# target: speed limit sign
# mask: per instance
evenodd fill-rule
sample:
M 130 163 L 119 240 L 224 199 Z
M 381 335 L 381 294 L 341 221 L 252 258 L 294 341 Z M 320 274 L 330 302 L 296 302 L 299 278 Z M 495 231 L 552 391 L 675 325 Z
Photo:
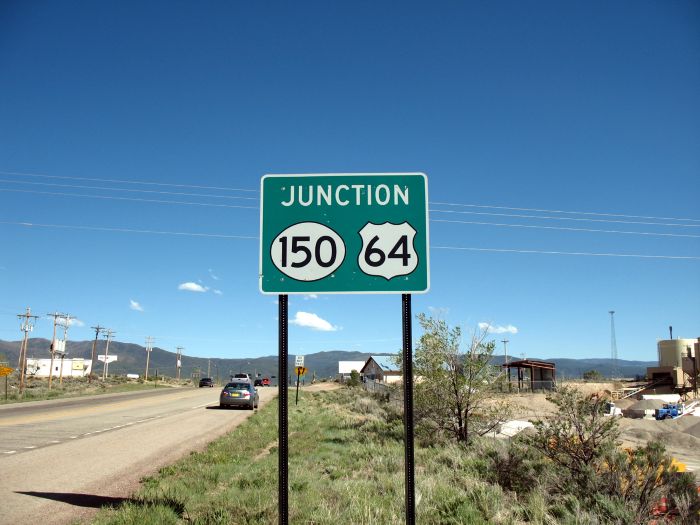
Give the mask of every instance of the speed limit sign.
M 319 293 L 425 293 L 429 287 L 429 271 L 427 179 L 423 173 L 394 173 L 390 174 L 334 174 L 266 175 L 261 180 L 260 290 L 269 294 Z

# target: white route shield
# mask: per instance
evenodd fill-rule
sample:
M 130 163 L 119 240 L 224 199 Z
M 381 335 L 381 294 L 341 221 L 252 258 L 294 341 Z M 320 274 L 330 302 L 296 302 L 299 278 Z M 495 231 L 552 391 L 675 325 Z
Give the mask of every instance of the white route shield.
M 369 222 L 359 232 L 363 242 L 362 248 L 358 257 L 358 263 L 361 270 L 367 275 L 380 276 L 388 280 L 398 276 L 407 275 L 413 272 L 418 264 L 418 257 L 414 245 L 416 230 L 407 222 L 396 224 L 386 222 L 382 224 L 376 224 Z

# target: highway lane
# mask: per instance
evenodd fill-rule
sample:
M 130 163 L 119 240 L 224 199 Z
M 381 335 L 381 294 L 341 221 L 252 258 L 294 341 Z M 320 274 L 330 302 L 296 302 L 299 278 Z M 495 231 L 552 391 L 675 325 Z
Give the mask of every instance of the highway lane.
M 8 455 L 20 453 L 40 447 L 53 445 L 71 439 L 79 439 L 92 435 L 138 424 L 184 410 L 199 408 L 217 402 L 211 395 L 215 390 L 218 396 L 219 389 L 175 389 L 167 387 L 159 390 L 93 396 L 63 400 L 9 405 L 0 408 L 0 454 Z M 193 400 L 198 405 L 192 406 Z
M 0 498 L 3 502 L 0 523 L 31 523 L 39 519 L 48 524 L 61 524 L 90 515 L 97 507 L 113 498 L 127 497 L 137 486 L 140 478 L 175 460 L 191 450 L 200 448 L 216 437 L 232 429 L 253 412 L 245 410 L 218 410 L 219 389 L 163 388 L 148 391 L 9 405 L 0 408 Z M 259 388 L 261 407 L 277 394 L 277 388 Z

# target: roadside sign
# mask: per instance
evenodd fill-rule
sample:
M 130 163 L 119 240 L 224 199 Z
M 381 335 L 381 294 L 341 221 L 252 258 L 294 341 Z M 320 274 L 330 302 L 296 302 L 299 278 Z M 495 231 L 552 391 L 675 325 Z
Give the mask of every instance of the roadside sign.
M 98 361 L 105 362 L 105 358 L 106 359 L 106 364 L 114 362 L 118 360 L 118 356 L 116 355 L 107 355 L 109 356 L 102 355 L 98 355 L 97 357 Z
M 13 368 L 2 366 L 0 366 L 0 377 L 7 376 L 9 376 L 14 370 Z
M 299 367 L 304 366 L 304 356 L 302 355 L 298 355 L 296 356 L 295 357 L 295 367 Z
M 302 366 L 298 366 L 294 368 L 297 376 L 302 376 L 306 374 L 307 370 L 307 368 Z
M 394 173 L 390 174 L 335 174 L 267 175 L 261 179 L 261 212 L 259 285 L 262 293 L 271 294 L 334 293 L 425 293 L 429 287 L 429 254 L 427 177 L 421 173 Z

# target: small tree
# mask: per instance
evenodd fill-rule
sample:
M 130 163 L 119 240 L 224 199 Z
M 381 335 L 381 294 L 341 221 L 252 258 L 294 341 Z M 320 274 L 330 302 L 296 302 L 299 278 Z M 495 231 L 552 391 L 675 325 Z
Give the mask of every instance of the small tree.
M 557 465 L 568 471 L 571 480 L 578 485 L 581 490 L 588 490 L 605 457 L 618 446 L 619 431 L 616 418 L 604 417 L 606 400 L 597 396 L 587 398 L 579 391 L 569 387 L 564 387 L 546 398 L 556 406 L 556 412 L 547 418 L 534 421 L 535 433 L 525 437 L 525 441 Z
M 472 438 L 493 431 L 509 414 L 507 404 L 493 400 L 494 384 L 499 375 L 499 370 L 490 363 L 495 346 L 493 341 L 485 343 L 486 330 L 475 333 L 465 350 L 461 352 L 462 336 L 460 327 L 451 328 L 443 321 L 420 314 L 418 318 L 424 332 L 418 343 L 415 355 L 414 373 L 417 377 L 415 388 L 414 403 L 417 420 L 453 436 L 458 442 L 469 443 Z
M 603 378 L 602 374 L 597 370 L 593 369 L 591 370 L 585 371 L 582 376 L 584 381 L 591 382 L 600 382 Z
M 356 370 L 352 370 L 350 375 L 350 379 L 348 380 L 347 385 L 350 387 L 355 387 L 359 386 L 361 382 L 360 379 L 360 375 L 358 371 Z

